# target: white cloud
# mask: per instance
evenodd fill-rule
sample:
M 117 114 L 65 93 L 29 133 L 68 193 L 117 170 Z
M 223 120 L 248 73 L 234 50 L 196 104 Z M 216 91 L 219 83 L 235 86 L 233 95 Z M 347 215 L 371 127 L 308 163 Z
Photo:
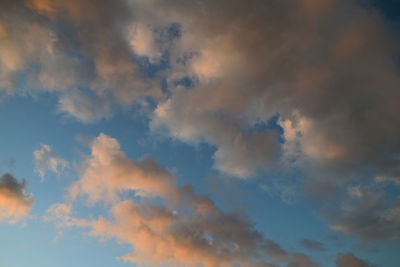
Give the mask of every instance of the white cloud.
M 55 153 L 49 145 L 41 143 L 43 144 L 40 145 L 40 149 L 34 151 L 33 154 L 34 156 L 35 172 L 37 172 L 43 181 L 46 173 L 47 171 L 51 171 L 57 174 L 58 175 L 68 166 L 68 162 L 60 157 L 59 155 Z

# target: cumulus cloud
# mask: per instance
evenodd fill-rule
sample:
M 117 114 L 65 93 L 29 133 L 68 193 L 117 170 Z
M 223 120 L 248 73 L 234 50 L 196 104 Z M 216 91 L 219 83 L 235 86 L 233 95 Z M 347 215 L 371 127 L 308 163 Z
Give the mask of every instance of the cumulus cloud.
M 7 0 L 0 3 L 0 89 L 2 94 L 53 92 L 59 99 L 58 109 L 84 123 L 111 117 L 120 108 L 128 108 L 137 103 L 150 103 L 148 113 L 151 130 L 193 145 L 206 143 L 214 147 L 214 167 L 228 176 L 246 178 L 271 170 L 297 167 L 303 175 L 300 180 L 307 179 L 304 192 L 323 196 L 339 188 L 346 188 L 347 181 L 366 170 L 379 181 L 397 181 L 400 176 L 400 121 L 398 100 L 400 79 L 398 65 L 392 56 L 398 53 L 397 34 L 392 33 L 377 10 L 360 6 L 357 0 L 344 1 L 340 0 L 318 1 L 311 0 L 273 1 L 254 0 L 250 3 L 242 0 L 204 0 L 193 2 L 160 0 L 146 1 L 45 0 L 13 1 Z M 389 209 L 384 205 L 375 207 L 374 213 L 386 230 L 375 236 L 385 238 L 387 229 L 397 229 L 394 217 L 382 214 Z M 343 231 L 353 232 L 348 222 L 355 222 L 354 216 L 327 217 L 342 220 L 334 225 Z M 105 191 L 110 201 L 115 201 L 116 193 L 96 185 L 99 196 Z M 85 183 L 76 184 L 77 192 L 85 192 Z M 153 163 L 149 159 L 137 162 L 139 169 L 144 165 Z M 114 188 L 120 188 L 119 181 L 113 181 Z M 387 204 L 392 212 L 394 204 Z M 95 194 L 88 199 L 95 201 Z
M 279 112 L 284 133 L 283 155 L 291 155 L 294 160 L 307 160 L 326 168 L 347 171 L 362 168 L 366 164 L 373 164 L 386 169 L 381 159 L 383 154 L 393 159 L 392 167 L 396 166 L 397 152 L 391 149 L 385 149 L 384 140 L 396 145 L 399 128 L 398 119 L 393 117 L 396 104 L 390 100 L 398 97 L 396 88 L 399 83 L 398 71 L 392 59 L 394 42 L 383 26 L 378 14 L 372 10 L 364 10 L 351 1 L 330 1 L 329 5 L 317 5 L 315 1 L 271 2 L 253 2 L 252 6 L 242 1 L 217 1 L 203 1 L 197 5 L 187 5 L 177 2 L 154 1 L 146 11 L 154 13 L 166 9 L 175 21 L 179 21 L 184 28 L 179 49 L 174 56 L 181 58 L 184 53 L 195 52 L 188 60 L 177 60 L 188 67 L 182 71 L 181 66 L 174 65 L 170 79 L 171 98 L 158 104 L 153 117 L 152 128 L 165 127 L 169 135 L 189 143 L 206 142 L 216 146 L 215 168 L 234 176 L 250 176 L 258 169 L 265 169 L 282 151 L 274 145 L 279 142 L 272 129 L 268 129 L 259 134 L 249 134 L 256 123 L 265 123 Z M 180 76 L 197 77 L 194 87 L 189 90 L 174 87 L 174 81 Z M 374 135 L 369 134 L 372 125 L 381 125 Z M 351 10 L 344 18 L 342 10 Z M 253 142 L 263 144 L 258 147 L 252 146 Z M 195 32 L 198 38 L 191 36 L 190 32 Z M 384 88 L 379 94 L 376 88 Z M 252 14 L 251 18 L 242 14 Z
M 60 174 L 64 169 L 64 168 L 68 166 L 68 162 L 60 157 L 56 152 L 54 152 L 50 146 L 42 143 L 40 146 L 40 149 L 36 150 L 33 152 L 34 158 L 35 170 L 40 176 L 43 182 L 46 173 L 47 171 L 51 171 L 57 174 Z
M 245 266 L 276 266 L 272 264 L 287 261 L 287 252 L 274 241 L 264 238 L 246 218 L 235 212 L 225 212 L 218 208 L 210 198 L 196 194 L 190 185 L 177 185 L 175 177 L 151 158 L 147 157 L 138 161 L 127 158 L 121 149 L 117 140 L 101 133 L 91 144 L 91 155 L 82 163 L 81 178 L 69 187 L 68 202 L 53 205 L 47 212 L 46 220 L 55 220 L 59 227 L 80 227 L 89 228 L 91 235 L 106 238 L 114 238 L 118 241 L 132 246 L 133 252 L 121 257 L 126 261 L 154 265 L 165 264 L 195 266 L 201 263 L 205 266 L 230 266 L 235 263 Z M 109 213 L 96 219 L 79 218 L 73 217 L 72 208 L 80 200 L 86 200 L 88 204 L 104 203 Z
M 161 89 L 157 85 L 157 80 L 147 80 L 133 59 L 133 53 L 125 35 L 127 25 L 132 23 L 132 19 L 129 14 L 129 10 L 124 1 L 116 1 L 112 5 L 106 1 L 62 1 L 31 0 L 27 1 L 2 1 L 1 5 L 0 38 L 0 67 L 0 90 L 7 95 L 28 93 L 35 95 L 45 91 L 53 92 L 61 90 L 59 109 L 83 122 L 91 122 L 110 115 L 110 106 L 117 105 L 128 107 L 136 101 L 142 101 L 147 98 L 158 98 L 162 96 Z M 82 104 L 83 99 L 91 104 L 86 107 Z M 89 90 L 90 94 L 85 93 Z
M 84 122 L 90 122 L 111 116 L 114 106 L 128 107 L 139 101 L 152 101 L 156 106 L 151 116 L 152 130 L 165 129 L 164 133 L 185 142 L 193 144 L 204 142 L 216 147 L 215 168 L 231 176 L 248 177 L 276 165 L 277 159 L 288 158 L 301 163 L 317 164 L 322 169 L 343 171 L 343 177 L 372 164 L 375 168 L 378 176 L 399 177 L 398 164 L 400 122 L 397 115 L 399 93 L 397 88 L 400 81 L 397 67 L 392 56 L 396 51 L 396 40 L 386 27 L 377 11 L 360 7 L 357 1 L 330 0 L 322 2 L 306 0 L 286 1 L 254 1 L 250 4 L 242 0 L 218 1 L 204 0 L 189 4 L 181 1 L 156 0 L 152 1 L 92 1 L 29 0 L 13 2 L 2 1 L 0 56 L 2 91 L 12 94 L 28 83 L 29 91 L 60 91 L 59 109 Z M 279 113 L 280 120 L 275 127 L 257 127 L 266 124 Z M 137 56 L 147 58 L 149 66 L 144 66 Z M 181 84 L 184 79 L 190 83 L 190 90 Z M 161 88 L 162 80 L 166 81 L 164 92 Z M 310 175 L 318 176 L 321 172 L 315 171 Z M 82 99 L 90 104 L 83 106 Z
M 337 257 L 336 264 L 337 267 L 373 267 L 369 263 L 358 258 L 354 255 L 352 253 L 348 253 L 344 254 L 339 253 Z
M 0 178 L 0 221 L 5 221 L 12 224 L 17 222 L 23 219 L 28 217 L 32 207 L 34 199 L 32 195 L 25 193 L 26 181 L 18 182 L 11 174 L 5 173 Z

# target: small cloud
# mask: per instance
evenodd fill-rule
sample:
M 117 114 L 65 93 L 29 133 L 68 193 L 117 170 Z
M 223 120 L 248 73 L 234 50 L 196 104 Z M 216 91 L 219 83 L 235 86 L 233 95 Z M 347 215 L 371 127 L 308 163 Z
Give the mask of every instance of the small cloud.
M 303 247 L 309 250 L 316 251 L 325 251 L 326 249 L 324 245 L 321 242 L 313 240 L 307 239 L 302 239 L 300 243 Z
M 18 182 L 11 174 L 5 173 L 0 178 L 0 221 L 6 221 L 11 224 L 18 222 L 24 218 L 28 217 L 34 201 L 33 195 L 25 193 L 26 181 Z
M 306 255 L 302 253 L 294 253 L 290 261 L 287 266 L 288 267 L 319 267 L 320 265 L 314 262 Z
M 42 182 L 44 179 L 44 177 L 47 171 L 51 171 L 57 174 L 57 176 L 61 172 L 68 166 L 68 162 L 60 157 L 59 155 L 55 153 L 49 145 L 45 144 L 42 143 L 40 149 L 34 151 L 33 154 L 34 156 L 35 172 L 37 172 L 41 178 Z
M 336 264 L 337 267 L 371 267 L 373 266 L 369 263 L 365 261 L 358 258 L 351 253 L 347 253 L 345 254 L 339 253 L 337 257 Z

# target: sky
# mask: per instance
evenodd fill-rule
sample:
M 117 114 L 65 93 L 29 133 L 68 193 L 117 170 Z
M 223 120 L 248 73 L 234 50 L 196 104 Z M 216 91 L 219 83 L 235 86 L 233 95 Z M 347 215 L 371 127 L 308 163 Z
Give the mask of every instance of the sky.
M 0 0 L 0 210 L 0 267 L 109 266 L 234 267 L 396 267 L 400 266 L 400 53 L 400 0 L 192 0 Z

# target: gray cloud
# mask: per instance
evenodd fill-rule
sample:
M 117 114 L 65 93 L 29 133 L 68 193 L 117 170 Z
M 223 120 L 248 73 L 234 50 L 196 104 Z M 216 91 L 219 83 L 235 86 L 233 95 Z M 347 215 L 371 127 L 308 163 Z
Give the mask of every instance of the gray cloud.
M 316 267 L 320 266 L 320 265 L 314 262 L 306 255 L 302 253 L 295 253 L 291 258 L 290 262 L 288 263 L 287 267 Z
M 150 101 L 156 108 L 147 112 L 152 130 L 193 145 L 207 143 L 215 147 L 214 167 L 228 176 L 244 178 L 255 176 L 259 172 L 280 169 L 299 168 L 305 175 L 299 178 L 306 181 L 304 192 L 317 195 L 325 195 L 337 189 L 345 188 L 348 180 L 367 170 L 380 181 L 398 181 L 400 157 L 399 76 L 398 67 L 393 58 L 398 48 L 398 35 L 392 33 L 376 10 L 360 8 L 355 1 L 330 0 L 326 1 L 267 1 L 255 0 L 250 4 L 242 0 L 221 1 L 203 0 L 194 2 L 157 0 L 149 1 L 93 1 L 30 0 L 26 1 L 2 1 L 0 15 L 0 89 L 2 94 L 9 95 L 20 93 L 39 94 L 44 91 L 51 92 L 59 97 L 59 110 L 85 123 L 111 117 L 119 108 L 128 108 L 137 103 Z M 371 240 L 397 235 L 397 217 L 382 216 L 383 211 L 395 212 L 397 205 L 380 203 L 367 207 L 361 204 L 361 211 L 351 215 L 344 209 L 336 216 L 327 216 L 340 229 Z M 378 233 L 357 225 L 378 225 Z M 191 86 L 183 86 L 185 78 Z M 161 81 L 166 81 L 165 88 L 161 88 Z M 278 116 L 277 126 L 273 121 Z
M 397 42 L 384 25 L 378 13 L 372 9 L 362 9 L 353 1 L 332 0 L 319 4 L 305 0 L 289 1 L 253 1 L 250 5 L 244 1 L 215 1 L 205 0 L 189 4 L 179 1 L 114 1 L 112 5 L 107 1 L 64 1 L 31 0 L 13 3 L 2 1 L 1 40 L 1 63 L 2 91 L 11 93 L 18 88 L 18 72 L 27 71 L 28 91 L 61 91 L 60 110 L 84 122 L 95 121 L 112 115 L 112 106 L 128 107 L 133 103 L 150 97 L 159 105 L 152 116 L 152 129 L 166 128 L 169 135 L 189 143 L 206 142 L 217 147 L 214 157 L 216 168 L 232 176 L 247 177 L 275 165 L 278 157 L 291 157 L 297 162 L 311 161 L 324 169 L 345 171 L 344 177 L 368 165 L 375 166 L 379 175 L 397 177 L 400 122 L 397 115 L 397 107 L 399 77 L 397 68 L 392 58 Z M 155 68 L 163 55 L 167 55 L 167 66 L 150 79 L 135 56 L 148 58 Z M 283 127 L 285 144 L 281 147 L 279 131 L 270 129 L 254 130 L 257 124 L 264 124 L 277 114 L 281 114 L 279 124 Z M 179 87 L 177 81 L 186 77 L 192 81 L 191 91 Z M 179 24 L 178 32 L 173 38 L 160 29 Z M 168 97 L 160 90 L 161 78 L 166 78 L 168 85 Z M 78 95 L 82 95 L 91 104 L 84 108 Z M 81 93 L 77 88 L 87 88 L 92 94 Z M 39 68 L 28 68 L 35 63 Z
M 145 75 L 133 59 L 134 54 L 125 35 L 126 28 L 133 22 L 130 12 L 124 1 L 116 1 L 111 4 L 106 1 L 60 1 L 30 0 L 11 3 L 3 1 L 2 8 L 0 26 L 1 41 L 0 66 L 2 66 L 0 88 L 3 94 L 18 94 L 22 93 L 37 94 L 44 91 L 53 92 L 60 96 L 59 110 L 75 117 L 82 122 L 92 122 L 111 115 L 110 106 L 117 105 L 128 107 L 136 101 L 142 101 L 148 97 L 158 98 L 163 96 L 156 79 L 146 80 Z M 81 103 L 85 98 L 90 104 L 87 108 Z M 84 91 L 79 89 L 90 90 L 90 95 Z
M 378 191 L 371 186 L 361 185 L 347 187 L 347 196 L 342 198 L 342 200 L 338 203 L 334 201 L 323 211 L 323 215 L 330 221 L 332 228 L 343 233 L 351 235 L 357 235 L 365 241 L 372 241 L 386 238 L 395 240 L 399 240 L 400 236 L 400 214 L 399 197 L 393 201 L 386 199 L 383 191 Z
M 305 239 L 301 240 L 300 244 L 304 247 L 310 250 L 317 251 L 322 251 L 326 250 L 324 245 L 321 242 L 313 240 L 308 239 Z
M 337 267 L 373 267 L 369 263 L 358 258 L 351 253 L 341 254 L 340 252 L 337 257 L 336 264 Z

